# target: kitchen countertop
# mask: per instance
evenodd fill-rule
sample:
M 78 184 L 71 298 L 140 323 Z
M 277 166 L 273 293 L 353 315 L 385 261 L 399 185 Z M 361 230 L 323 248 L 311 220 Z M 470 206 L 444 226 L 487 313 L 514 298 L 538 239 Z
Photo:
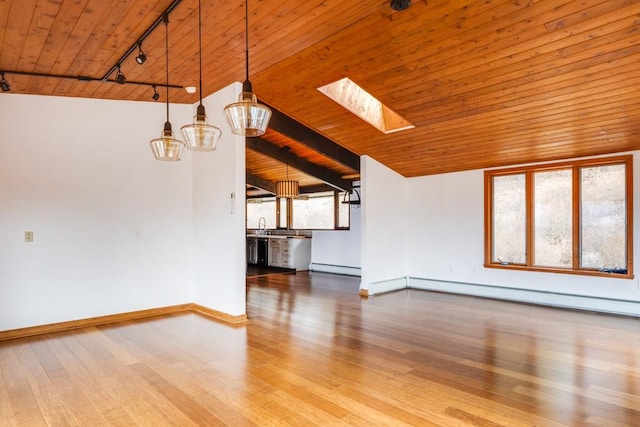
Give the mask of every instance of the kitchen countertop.
M 292 236 L 280 235 L 258 234 L 247 234 L 246 237 L 249 238 L 260 238 L 281 239 L 285 239 L 289 238 L 302 239 L 310 238 L 311 237 L 303 236 Z

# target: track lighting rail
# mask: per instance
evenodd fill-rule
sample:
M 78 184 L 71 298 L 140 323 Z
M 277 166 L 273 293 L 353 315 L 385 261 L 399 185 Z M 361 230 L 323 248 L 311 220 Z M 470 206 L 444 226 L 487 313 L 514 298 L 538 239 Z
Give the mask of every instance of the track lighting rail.
M 101 80 L 107 81 L 110 75 L 117 71 L 118 67 L 134 52 L 155 29 L 159 25 L 165 22 L 165 17 L 169 15 L 182 0 L 174 0 L 169 6 L 151 25 L 137 40 L 116 62 L 104 75 Z M 156 86 L 164 86 L 159 84 Z
M 92 81 L 122 84 L 115 79 L 108 79 L 96 78 L 88 76 L 79 75 L 75 76 L 71 75 L 55 74 L 31 72 L 20 71 L 2 70 L 2 72 L 8 75 L 22 75 L 36 77 L 67 79 L 90 82 Z M 170 88 L 183 89 L 184 87 L 180 85 L 161 83 L 144 82 L 127 80 L 123 83 L 144 86 L 149 86 L 166 87 Z
M 144 41 L 155 29 L 159 25 L 165 22 L 168 18 L 169 13 L 183 0 L 174 0 L 167 8 L 121 57 L 117 61 L 102 78 L 98 78 L 81 75 L 70 75 L 32 72 L 3 70 L 1 71 L 7 74 L 22 75 L 36 77 L 52 78 L 67 79 L 90 82 L 95 81 L 123 84 L 129 84 L 154 87 L 154 98 L 156 93 L 155 88 L 159 87 L 183 89 L 183 85 L 174 85 L 166 83 L 160 83 L 133 81 L 127 80 L 120 70 L 122 64 L 134 51 L 138 50 L 139 55 L 136 59 L 137 63 L 142 64 L 146 58 L 144 54 L 144 60 L 140 60 L 142 52 L 141 46 Z M 115 72 L 119 73 L 115 79 L 108 78 Z

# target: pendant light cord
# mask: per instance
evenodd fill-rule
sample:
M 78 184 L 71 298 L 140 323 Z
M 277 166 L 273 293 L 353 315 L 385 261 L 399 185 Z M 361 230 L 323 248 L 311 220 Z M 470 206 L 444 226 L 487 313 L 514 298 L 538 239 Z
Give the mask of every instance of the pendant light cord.
M 169 55 L 168 32 L 168 22 L 169 24 L 168 14 L 165 14 L 164 18 L 165 28 L 165 48 L 166 70 L 166 84 L 167 82 L 166 91 L 166 110 L 167 122 L 169 122 Z
M 249 48 L 248 17 L 248 0 L 246 0 L 245 3 L 245 37 L 246 59 L 246 79 L 248 82 L 249 78 Z
M 201 0 L 198 0 L 198 28 L 199 50 L 199 93 L 200 105 L 202 105 L 202 41 L 201 18 Z

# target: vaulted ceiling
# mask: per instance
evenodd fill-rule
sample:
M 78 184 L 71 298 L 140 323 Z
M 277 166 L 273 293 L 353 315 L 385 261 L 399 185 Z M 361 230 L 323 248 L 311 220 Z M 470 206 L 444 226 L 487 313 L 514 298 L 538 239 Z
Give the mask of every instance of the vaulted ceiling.
M 387 0 L 249 0 L 250 77 L 258 97 L 279 111 L 357 155 L 369 155 L 407 177 L 640 149 L 640 0 L 414 0 L 406 11 L 394 11 Z M 0 70 L 4 70 L 14 93 L 149 101 L 153 91 L 150 86 L 99 82 L 171 4 L 173 0 L 0 0 Z M 204 95 L 244 79 L 244 1 L 202 0 Z M 178 86 L 198 86 L 197 0 L 181 0 L 169 14 L 170 84 Z M 386 135 L 327 98 L 317 88 L 347 76 L 415 126 L 416 128 Z M 142 66 L 135 63 L 136 50 L 120 66 L 128 82 L 165 83 L 164 48 L 164 25 L 159 25 L 141 44 L 148 58 Z M 257 144 L 269 144 L 347 180 L 357 179 L 357 170 L 331 158 L 319 147 L 311 148 L 272 128 Z M 272 182 L 285 176 L 285 165 L 264 151 L 248 148 L 247 169 L 253 178 Z M 291 167 L 288 173 L 306 186 L 326 182 Z M 196 103 L 198 96 L 171 87 L 171 102 Z M 17 75 L 14 71 L 91 77 L 83 80 Z

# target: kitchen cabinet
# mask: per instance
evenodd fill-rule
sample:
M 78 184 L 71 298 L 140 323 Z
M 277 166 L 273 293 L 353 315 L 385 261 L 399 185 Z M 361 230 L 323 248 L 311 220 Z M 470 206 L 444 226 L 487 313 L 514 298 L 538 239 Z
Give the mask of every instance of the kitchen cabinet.
M 282 245 L 281 239 L 269 238 L 269 253 L 268 257 L 269 261 L 267 265 L 277 267 L 281 267 L 282 259 Z
M 269 264 L 270 266 L 300 270 L 308 270 L 309 264 L 311 260 L 311 239 L 307 238 L 302 239 L 298 238 L 286 237 L 288 238 L 270 238 L 269 247 Z
M 261 236 L 257 238 L 252 236 L 247 236 L 247 263 L 252 264 L 265 265 L 282 268 L 294 269 L 299 271 L 303 270 L 307 270 L 311 261 L 311 238 L 298 238 L 287 236 Z

